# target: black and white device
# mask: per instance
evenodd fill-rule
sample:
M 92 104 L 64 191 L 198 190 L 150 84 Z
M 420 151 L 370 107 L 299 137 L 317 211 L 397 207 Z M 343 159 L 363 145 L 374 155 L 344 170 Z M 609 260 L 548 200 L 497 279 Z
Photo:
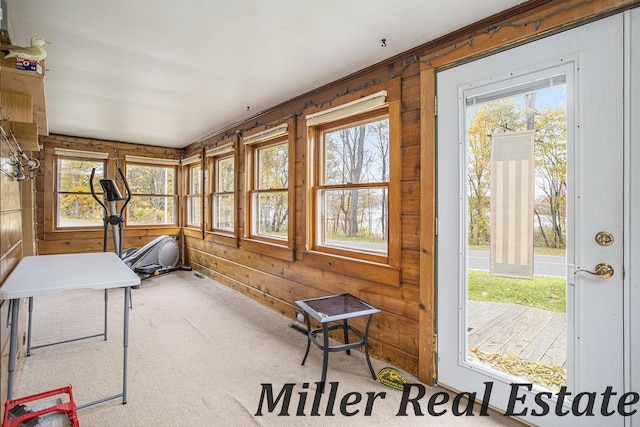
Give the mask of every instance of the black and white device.
M 111 226 L 115 252 L 127 265 L 143 279 L 178 270 L 192 271 L 191 267 L 178 266 L 179 256 L 179 246 L 175 238 L 166 235 L 162 235 L 140 248 L 132 248 L 122 251 L 122 235 L 124 220 L 123 212 L 131 198 L 131 191 L 122 170 L 117 168 L 126 190 L 126 197 L 123 197 L 117 185 L 113 179 L 103 179 L 99 181 L 103 191 L 104 202 L 100 200 L 94 190 L 93 181 L 95 174 L 95 167 L 90 174 L 90 187 L 93 198 L 102 206 L 104 213 L 103 220 L 104 224 L 103 245 L 103 251 L 107 252 L 107 239 L 109 223 Z M 119 211 L 116 206 L 119 201 L 124 201 Z

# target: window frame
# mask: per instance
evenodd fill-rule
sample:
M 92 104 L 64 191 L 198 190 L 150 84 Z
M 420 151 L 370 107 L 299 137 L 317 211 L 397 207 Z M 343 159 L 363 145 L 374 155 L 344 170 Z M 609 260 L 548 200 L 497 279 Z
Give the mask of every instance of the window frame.
M 243 246 L 246 249 L 283 259 L 293 261 L 294 255 L 295 229 L 295 181 L 294 165 L 295 159 L 295 122 L 293 117 L 288 120 L 260 128 L 258 132 L 243 136 L 243 144 L 245 148 L 245 177 L 244 204 L 245 208 Z M 287 172 L 287 187 L 274 190 L 286 192 L 287 198 L 287 229 L 286 238 L 280 239 L 257 233 L 254 220 L 255 212 L 257 211 L 255 197 L 273 190 L 259 188 L 258 151 L 278 144 L 287 144 L 288 153 Z
M 204 183 L 204 170 L 202 162 L 202 157 L 199 153 L 188 158 L 182 160 L 183 199 L 183 218 L 182 222 L 185 229 L 196 231 L 201 238 L 205 220 L 204 213 L 204 193 L 203 189 Z M 191 221 L 193 212 L 191 208 L 192 202 L 197 199 L 200 199 L 199 213 L 200 217 L 200 223 L 195 223 Z M 194 177 L 193 171 L 200 168 L 200 175 L 198 181 L 199 192 L 194 192 Z
M 127 178 L 130 187 L 134 187 L 128 178 L 129 166 L 156 168 L 160 168 L 173 169 L 174 176 L 173 181 L 173 194 L 136 193 L 132 188 L 131 201 L 127 207 L 125 214 L 125 227 L 130 228 L 156 228 L 179 227 L 180 222 L 179 195 L 179 172 L 178 168 L 180 161 L 171 159 L 162 159 L 133 156 L 126 155 L 125 158 L 125 169 L 124 173 Z M 169 223 L 149 224 L 130 224 L 128 211 L 136 197 L 163 197 L 173 199 L 173 222 Z
M 59 187 L 60 179 L 60 160 L 83 161 L 102 163 L 105 176 L 108 175 L 109 159 L 108 153 L 68 149 L 54 148 L 53 164 L 52 185 L 53 191 L 51 203 L 52 211 L 52 219 L 50 222 L 50 229 L 44 231 L 58 232 L 70 232 L 86 230 L 95 230 L 104 228 L 104 211 L 101 218 L 102 222 L 93 225 L 79 226 L 60 226 L 60 216 L 59 199 L 61 195 L 81 195 L 92 196 L 91 192 L 79 192 L 61 191 Z M 102 188 L 98 185 L 94 185 L 94 189 L 98 197 L 102 197 Z
M 206 150 L 206 197 L 205 195 L 206 227 L 205 233 L 207 239 L 220 244 L 234 247 L 238 247 L 239 213 L 239 201 L 238 168 L 239 161 L 238 148 L 238 137 L 235 135 L 219 142 L 213 147 Z M 218 183 L 217 166 L 217 161 L 229 158 L 233 158 L 233 207 L 234 225 L 232 230 L 222 229 L 214 227 L 216 219 L 214 206 L 215 195 L 221 193 L 216 191 Z M 228 191 L 224 194 L 231 194 Z
M 219 196 L 233 196 L 233 200 L 232 204 L 235 208 L 236 202 L 236 193 L 235 170 L 235 157 L 232 153 L 228 155 L 222 155 L 213 157 L 212 160 L 213 176 L 212 183 L 212 198 L 211 202 L 212 218 L 211 228 L 214 232 L 225 233 L 233 233 L 235 232 L 237 220 L 234 208 L 233 225 L 231 228 L 224 228 L 216 227 L 217 219 L 215 205 L 216 207 L 216 198 Z M 231 191 L 225 191 L 220 188 L 220 162 L 231 160 L 234 166 L 233 175 L 234 175 L 233 188 Z
M 345 108 L 345 114 L 341 116 L 331 111 L 341 108 L 339 106 L 328 109 L 327 120 L 318 120 L 314 118 L 319 113 L 307 115 L 308 148 L 308 183 L 307 188 L 308 200 L 306 213 L 308 226 L 307 237 L 307 254 L 312 255 L 338 257 L 356 262 L 374 263 L 397 269 L 401 269 L 401 232 L 402 228 L 401 201 L 402 190 L 401 173 L 401 103 L 399 99 L 388 99 L 385 91 L 385 100 L 372 108 L 369 102 L 373 95 L 342 104 Z M 371 188 L 387 187 L 387 249 L 386 254 L 334 246 L 326 245 L 321 241 L 322 218 L 319 208 L 319 193 L 325 189 L 344 188 Z M 375 121 L 375 117 L 386 117 L 389 121 L 389 142 L 388 153 L 389 161 L 388 182 L 345 185 L 326 185 L 323 181 L 324 167 L 323 150 L 324 144 L 323 133 L 356 126 L 360 123 Z M 399 276 L 390 274 L 389 284 L 399 285 Z M 358 108 L 360 101 L 362 108 Z M 313 123 L 309 124 L 311 118 Z

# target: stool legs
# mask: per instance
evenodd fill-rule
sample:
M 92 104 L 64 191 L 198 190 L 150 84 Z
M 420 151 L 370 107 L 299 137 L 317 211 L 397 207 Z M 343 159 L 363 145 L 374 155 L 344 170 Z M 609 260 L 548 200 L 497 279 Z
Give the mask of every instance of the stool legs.
M 348 332 L 348 328 L 347 319 L 345 319 L 343 320 L 344 332 L 344 341 L 345 345 L 348 344 L 349 344 Z M 346 352 L 347 355 L 350 355 L 350 349 L 347 349 Z
M 324 392 L 324 387 L 326 380 L 329 352 L 343 350 L 336 347 L 330 347 L 329 342 L 329 331 L 336 329 L 343 329 L 344 337 L 344 345 L 349 345 L 348 329 L 349 329 L 346 318 L 341 326 L 337 326 L 329 327 L 327 322 L 322 324 L 322 333 L 323 335 L 322 346 L 317 340 L 313 340 L 316 344 L 323 352 L 323 362 L 321 380 L 319 389 L 320 393 Z M 364 345 L 364 352 L 369 369 L 373 379 L 376 380 L 377 378 L 370 359 L 368 348 L 368 333 L 372 316 L 370 314 L 367 321 L 364 334 L 360 335 L 363 339 L 363 342 L 355 345 Z M 316 333 L 320 331 L 312 331 L 309 316 L 305 314 L 305 318 L 307 326 L 307 344 L 305 353 L 301 365 L 304 365 L 309 353 L 312 336 L 312 332 Z M 350 349 L 343 349 L 350 355 Z
M 323 347 L 324 345 L 323 352 L 323 363 L 321 381 L 320 388 L 320 392 L 323 393 L 326 380 L 326 373 L 328 364 L 329 346 L 329 334 L 328 327 L 327 323 L 323 323 Z
M 370 359 L 368 349 L 368 335 L 369 327 L 372 316 L 369 316 L 365 330 L 364 337 L 364 351 L 369 368 L 372 375 L 372 378 L 376 381 L 377 377 L 373 369 Z
M 309 317 L 306 312 L 305 314 L 305 318 L 307 326 L 307 342 L 306 351 L 303 359 L 301 365 L 305 365 L 304 364 L 309 353 L 311 341 L 311 336 L 310 338 L 311 331 L 311 327 Z

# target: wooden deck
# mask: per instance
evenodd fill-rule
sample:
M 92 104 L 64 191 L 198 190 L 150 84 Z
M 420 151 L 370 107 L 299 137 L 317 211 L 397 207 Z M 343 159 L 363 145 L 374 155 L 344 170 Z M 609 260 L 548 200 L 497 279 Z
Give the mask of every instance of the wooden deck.
M 564 314 L 508 303 L 469 301 L 469 308 L 467 324 L 468 332 L 468 348 L 477 348 L 486 353 L 515 354 L 525 360 L 564 367 L 566 363 L 566 319 Z

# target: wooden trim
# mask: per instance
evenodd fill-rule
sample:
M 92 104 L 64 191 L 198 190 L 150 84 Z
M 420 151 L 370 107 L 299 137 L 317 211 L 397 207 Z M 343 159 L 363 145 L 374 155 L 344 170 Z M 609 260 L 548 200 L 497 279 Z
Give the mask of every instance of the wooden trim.
M 239 239 L 235 236 L 223 234 L 219 232 L 207 231 L 205 234 L 205 240 L 210 241 L 214 243 L 232 247 L 238 247 Z
M 273 244 L 269 242 L 250 239 L 244 238 L 246 239 L 241 239 L 241 246 L 246 250 L 292 262 L 294 259 L 294 250 L 284 245 Z
M 390 101 L 388 110 L 389 116 L 389 141 L 390 145 L 389 150 L 390 159 L 389 168 L 389 175 L 388 216 L 387 220 L 388 236 L 388 262 L 390 266 L 398 267 L 402 265 L 402 211 L 401 207 L 402 201 L 402 141 L 401 100 Z
M 335 255 L 312 251 L 303 251 L 303 256 L 302 261 L 310 267 L 342 274 L 392 286 L 397 287 L 401 286 L 401 268 L 390 266 L 386 264 L 371 262 L 355 258 Z
M 31 123 L 26 123 L 8 120 L 3 123 L 3 126 L 9 138 L 11 138 L 10 133 L 12 130 L 16 139 L 21 144 L 21 148 L 26 152 L 32 151 L 39 151 L 40 149 L 37 124 Z
M 542 4 L 536 7 L 524 16 L 506 15 L 500 20 L 494 18 L 491 23 L 487 22 L 486 26 L 482 32 L 474 32 L 466 34 L 464 39 L 454 43 L 450 46 L 443 47 L 420 58 L 421 62 L 421 70 L 445 67 L 475 56 L 483 55 L 566 28 L 640 4 L 639 0 L 553 0 Z
M 250 234 L 252 231 L 252 211 L 253 211 L 250 191 L 254 188 L 254 179 L 256 166 L 255 163 L 255 147 L 250 145 L 244 146 L 245 158 L 243 191 L 244 195 L 243 199 L 245 204 L 244 209 L 244 217 L 243 238 L 249 238 Z
M 184 236 L 188 236 L 194 238 L 202 239 L 203 237 L 203 233 L 201 229 L 195 228 L 191 226 L 186 226 L 182 228 Z
M 241 188 L 246 190 L 246 187 L 242 187 L 239 177 L 239 171 L 241 166 L 240 161 L 240 150 L 239 137 L 236 133 L 232 138 L 234 145 L 234 149 L 233 153 L 234 159 L 234 207 L 235 211 L 234 216 L 234 229 L 233 234 L 235 241 L 233 246 L 238 247 L 238 239 L 240 234 L 241 210 L 241 200 Z M 213 221 L 210 226 L 213 227 Z
M 419 301 L 419 351 L 418 378 L 429 385 L 433 384 L 436 378 L 436 358 L 434 346 L 435 320 L 435 258 L 434 254 L 435 246 L 435 200 L 436 192 L 435 169 L 436 161 L 435 157 L 436 145 L 435 70 L 431 68 L 420 72 L 420 94 L 422 105 L 420 116 L 420 132 L 421 136 L 420 159 L 420 213 L 420 278 Z
M 288 212 L 288 248 L 295 249 L 296 222 L 296 188 L 295 177 L 296 169 L 295 165 L 296 155 L 296 138 L 297 134 L 295 117 L 290 117 L 287 121 L 289 150 L 288 159 L 288 204 L 287 208 Z
M 185 231 L 190 232 L 189 236 L 204 239 L 205 221 L 205 190 L 204 192 L 206 164 L 203 163 L 205 158 L 201 152 L 182 160 L 182 165 L 180 173 L 180 177 L 182 182 L 181 189 L 181 199 L 182 205 L 180 209 L 181 217 L 179 224 L 181 224 Z M 201 221 L 200 226 L 188 223 L 190 219 L 188 214 L 189 208 L 189 203 L 190 199 L 199 197 L 201 202 L 200 209 Z M 192 179 L 191 172 L 194 167 L 200 167 L 200 194 L 191 194 Z

